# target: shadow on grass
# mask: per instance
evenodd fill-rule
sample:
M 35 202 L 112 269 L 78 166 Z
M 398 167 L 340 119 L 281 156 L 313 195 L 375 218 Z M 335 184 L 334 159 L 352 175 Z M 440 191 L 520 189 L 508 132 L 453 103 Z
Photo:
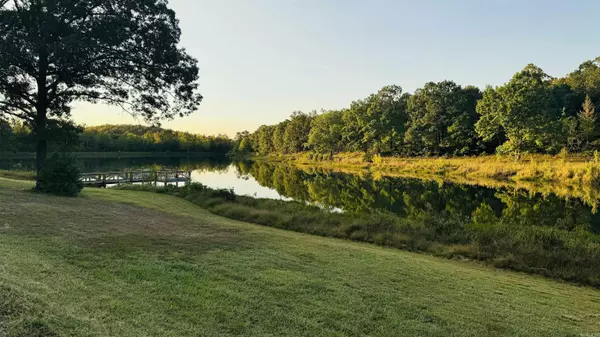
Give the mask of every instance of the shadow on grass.
M 23 294 L 8 286 L 0 285 L 0 336 L 6 336 L 23 337 L 27 336 L 44 337 L 51 337 L 58 336 L 43 318 L 43 313 L 39 304 L 34 302 Z
M 49 254 L 58 255 L 60 260 L 82 271 L 101 271 L 118 278 L 129 279 L 145 279 L 164 276 L 174 272 L 185 272 L 196 273 L 202 271 L 198 262 L 204 260 L 206 255 L 227 252 L 238 252 L 252 249 L 252 243 L 236 235 L 226 234 L 224 235 L 207 235 L 187 237 L 177 236 L 151 236 L 136 234 L 110 235 L 79 240 L 73 244 L 63 245 L 59 248 L 49 247 Z M 139 264 L 147 271 L 140 271 L 140 275 L 122 275 L 123 265 L 134 266 Z

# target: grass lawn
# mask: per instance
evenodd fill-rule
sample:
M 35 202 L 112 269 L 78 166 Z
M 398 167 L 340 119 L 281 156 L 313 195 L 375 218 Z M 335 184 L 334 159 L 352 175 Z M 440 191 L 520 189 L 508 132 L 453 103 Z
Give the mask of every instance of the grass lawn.
M 195 205 L 177 197 L 146 192 L 86 189 L 82 197 L 71 199 L 39 195 L 24 190 L 31 183 L 0 179 L 0 336 L 406 336 L 591 336 L 600 335 L 600 291 L 571 285 L 533 276 L 488 268 L 469 262 L 452 261 L 395 250 L 252 225 L 215 216 Z

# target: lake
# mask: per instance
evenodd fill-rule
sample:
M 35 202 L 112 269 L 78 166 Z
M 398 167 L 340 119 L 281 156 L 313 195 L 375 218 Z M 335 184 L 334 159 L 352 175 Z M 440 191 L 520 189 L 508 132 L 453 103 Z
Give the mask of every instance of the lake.
M 584 231 L 600 233 L 600 216 L 596 211 L 597 199 L 582 200 L 573 194 L 566 197 L 550 193 L 541 193 L 529 190 L 504 187 L 498 188 L 407 178 L 374 176 L 366 172 L 362 174 L 339 173 L 321 169 L 299 169 L 288 165 L 246 161 L 234 162 L 226 158 L 171 157 L 167 158 L 105 158 L 79 159 L 83 172 L 99 172 L 138 169 L 177 169 L 192 170 L 192 180 L 214 188 L 232 188 L 236 194 L 262 198 L 292 200 L 313 204 L 332 211 L 355 212 L 390 212 L 404 218 L 419 220 L 429 217 L 446 220 L 450 223 L 469 223 L 484 210 L 497 221 L 514 225 L 554 227 L 570 231 Z M 0 169 L 33 169 L 33 160 L 0 161 Z

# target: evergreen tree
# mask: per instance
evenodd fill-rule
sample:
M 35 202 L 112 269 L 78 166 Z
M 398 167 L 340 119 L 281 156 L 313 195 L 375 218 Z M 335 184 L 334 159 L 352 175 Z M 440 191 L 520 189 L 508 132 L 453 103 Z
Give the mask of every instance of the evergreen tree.
M 579 129 L 581 137 L 584 142 L 584 148 L 588 148 L 592 140 L 597 134 L 597 118 L 594 104 L 592 102 L 589 95 L 587 94 L 581 110 L 578 115 L 579 125 Z

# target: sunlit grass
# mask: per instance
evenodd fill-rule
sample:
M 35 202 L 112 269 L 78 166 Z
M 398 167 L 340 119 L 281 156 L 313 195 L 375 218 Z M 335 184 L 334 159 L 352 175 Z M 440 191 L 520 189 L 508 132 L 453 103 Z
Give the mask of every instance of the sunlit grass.
M 34 180 L 36 176 L 35 172 L 31 171 L 17 170 L 0 170 L 0 177 L 19 180 Z
M 149 191 L 178 196 L 192 202 L 213 213 L 232 219 L 293 231 L 375 244 L 450 258 L 464 258 L 483 261 L 487 264 L 503 268 L 517 270 L 599 287 L 600 235 L 585 231 L 575 231 L 563 228 L 530 225 L 524 226 L 503 222 L 480 206 L 478 214 L 471 219 L 441 216 L 434 212 L 416 213 L 410 216 L 399 216 L 395 213 L 380 211 L 354 213 L 350 212 L 334 212 L 299 202 L 256 198 L 244 196 L 235 196 L 232 191 L 211 189 L 199 184 L 177 188 L 166 188 L 147 185 L 124 185 L 119 188 L 126 190 Z
M 471 262 L 452 261 L 368 245 L 301 234 L 248 224 L 216 216 L 189 202 L 172 196 L 132 191 L 86 189 L 82 197 L 70 199 L 35 194 L 27 191 L 31 183 L 0 179 L 0 335 L 12 336 L 394 336 L 584 336 L 600 331 L 600 292 L 586 287 L 578 287 L 537 277 L 483 267 Z

